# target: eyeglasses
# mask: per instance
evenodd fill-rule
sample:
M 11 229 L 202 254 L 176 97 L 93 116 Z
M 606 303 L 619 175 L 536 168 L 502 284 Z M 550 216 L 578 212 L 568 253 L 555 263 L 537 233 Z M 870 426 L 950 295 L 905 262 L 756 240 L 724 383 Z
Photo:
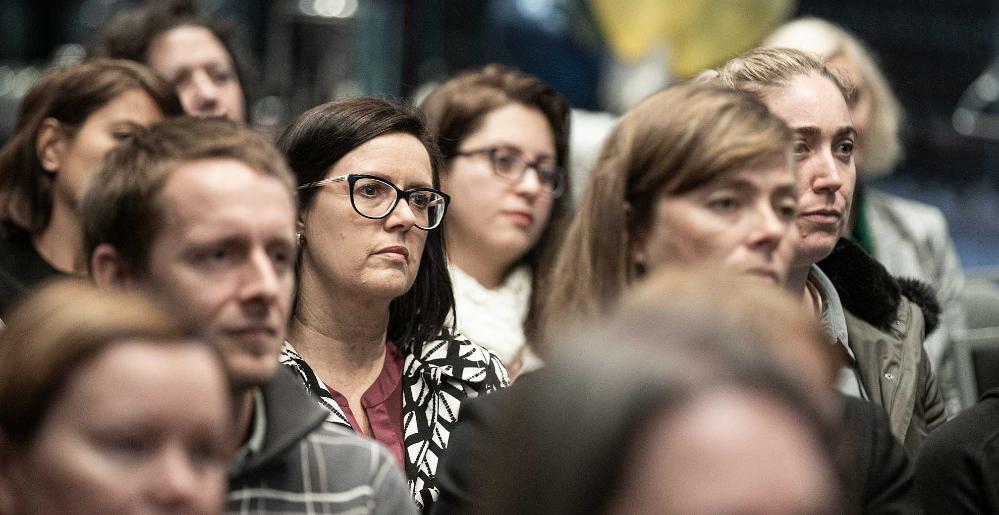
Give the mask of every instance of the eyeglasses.
M 495 175 L 510 184 L 516 184 L 521 181 L 529 168 L 534 170 L 542 187 L 554 198 L 560 197 L 565 189 L 564 179 L 565 175 L 564 171 L 554 163 L 540 160 L 528 162 L 523 154 L 518 150 L 506 147 L 489 147 L 481 149 L 455 152 L 455 156 L 467 156 L 484 155 L 488 157 Z
M 351 203 L 354 210 L 363 217 L 371 219 L 382 219 L 388 216 L 396 207 L 400 199 L 405 199 L 416 218 L 415 226 L 428 231 L 438 227 L 443 219 L 451 197 L 433 188 L 415 188 L 403 190 L 387 180 L 375 176 L 360 174 L 350 174 L 325 179 L 300 185 L 297 189 L 301 190 L 338 182 L 348 182 Z

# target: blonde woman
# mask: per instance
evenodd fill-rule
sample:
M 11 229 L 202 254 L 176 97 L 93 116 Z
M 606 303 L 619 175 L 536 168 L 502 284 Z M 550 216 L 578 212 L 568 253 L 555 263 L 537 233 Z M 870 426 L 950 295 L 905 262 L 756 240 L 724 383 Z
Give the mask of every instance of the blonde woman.
M 848 72 L 855 88 L 854 98 L 849 106 L 854 126 L 858 133 L 854 155 L 858 174 L 847 234 L 895 275 L 920 279 L 933 286 L 942 309 L 939 328 L 925 338 L 924 346 L 941 383 L 942 392 L 952 414 L 962 409 L 954 378 L 951 344 L 954 333 L 965 328 L 965 312 L 959 301 L 964 283 L 963 273 L 942 212 L 934 206 L 896 196 L 865 185 L 863 179 L 880 177 L 892 173 L 902 156 L 903 148 L 899 133 L 904 113 L 876 61 L 862 42 L 843 28 L 818 18 L 803 18 L 782 26 L 766 40 L 765 46 L 794 48 L 825 56 L 831 64 Z
M 853 88 L 813 55 L 791 49 L 755 49 L 700 78 L 756 95 L 795 132 L 794 152 L 799 174 L 799 211 L 794 219 L 797 231 L 788 286 L 822 322 L 847 361 L 839 387 L 844 393 L 876 402 L 888 412 L 893 433 L 913 456 L 928 433 L 947 419 L 944 407 L 922 340 L 936 328 L 939 310 L 930 288 L 913 280 L 897 280 L 855 244 L 842 238 L 853 198 L 856 171 L 853 153 L 858 135 L 848 110 Z

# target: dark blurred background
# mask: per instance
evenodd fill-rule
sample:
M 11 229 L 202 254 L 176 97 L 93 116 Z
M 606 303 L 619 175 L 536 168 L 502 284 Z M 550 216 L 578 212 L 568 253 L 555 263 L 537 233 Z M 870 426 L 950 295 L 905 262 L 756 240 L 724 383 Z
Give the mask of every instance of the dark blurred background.
M 579 0 L 204 0 L 199 3 L 206 13 L 236 22 L 246 30 L 248 50 L 256 62 L 256 100 L 251 108 L 257 122 L 279 126 L 306 108 L 334 97 L 361 94 L 416 96 L 429 84 L 466 67 L 500 61 L 541 77 L 565 94 L 576 107 L 596 111 L 616 109 L 609 96 L 619 91 L 616 74 L 640 70 L 649 75 L 650 65 L 636 68 L 613 49 L 613 35 L 606 32 L 607 9 L 626 19 L 634 5 L 650 3 Z M 957 132 L 951 119 L 964 94 L 999 53 L 999 0 L 771 0 L 781 19 L 759 21 L 767 25 L 803 15 L 819 16 L 846 27 L 868 43 L 879 59 L 908 115 L 905 127 L 906 158 L 896 173 L 876 183 L 885 190 L 939 206 L 947 216 L 964 266 L 982 271 L 999 266 L 999 146 L 987 135 L 969 136 Z M 89 38 L 114 12 L 140 2 L 128 0 L 0 0 L 0 139 L 8 135 L 20 97 L 46 67 L 82 60 Z M 675 66 L 682 56 L 664 55 L 659 64 L 653 51 L 653 72 L 647 81 L 654 90 L 660 80 L 683 80 Z M 715 29 L 702 19 L 692 28 L 693 40 L 732 44 L 733 33 Z M 695 61 L 712 67 L 760 41 L 744 34 L 735 40 L 741 48 Z M 740 0 L 661 1 L 672 6 L 699 4 L 718 11 Z

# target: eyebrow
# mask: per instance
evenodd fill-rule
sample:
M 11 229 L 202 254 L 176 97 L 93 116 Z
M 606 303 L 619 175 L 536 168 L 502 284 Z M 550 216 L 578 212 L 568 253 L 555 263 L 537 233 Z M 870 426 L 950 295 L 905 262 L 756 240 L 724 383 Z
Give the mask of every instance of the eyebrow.
M 815 126 L 793 127 L 794 133 L 810 137 L 815 137 L 821 135 L 821 129 Z M 835 139 L 846 137 L 851 137 L 856 138 L 857 132 L 853 126 L 842 126 L 834 132 Z
M 397 186 L 404 190 L 420 188 L 433 188 L 432 184 L 422 180 L 416 181 L 403 187 L 395 183 L 395 181 L 388 177 L 386 173 L 378 171 L 369 170 L 367 171 L 349 171 L 347 175 L 353 174 L 368 175 L 373 176 Z

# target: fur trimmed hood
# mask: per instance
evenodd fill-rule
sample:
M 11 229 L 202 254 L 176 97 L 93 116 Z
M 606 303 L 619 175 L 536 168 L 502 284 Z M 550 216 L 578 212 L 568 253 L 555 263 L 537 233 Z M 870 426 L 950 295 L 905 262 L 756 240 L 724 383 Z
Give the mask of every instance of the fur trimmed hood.
M 867 322 L 881 329 L 888 330 L 895 321 L 896 313 L 903 296 L 921 308 L 925 322 L 925 334 L 929 335 L 937 326 L 939 321 L 940 309 L 935 293 L 929 285 L 915 279 L 893 277 L 884 266 L 869 255 L 858 244 L 841 237 L 832 253 L 828 257 L 817 264 L 833 283 L 845 309 Z

